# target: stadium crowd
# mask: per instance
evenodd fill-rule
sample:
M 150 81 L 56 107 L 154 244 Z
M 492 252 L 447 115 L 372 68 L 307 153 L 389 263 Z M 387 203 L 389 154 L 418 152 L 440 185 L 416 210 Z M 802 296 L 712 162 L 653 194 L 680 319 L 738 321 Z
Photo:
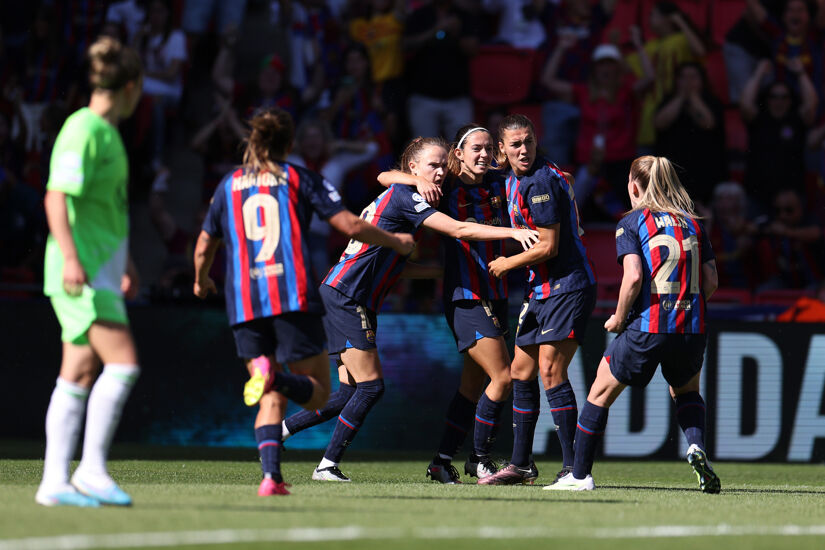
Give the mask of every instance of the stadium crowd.
M 145 65 L 144 96 L 134 116 L 120 127 L 130 158 L 130 201 L 149 217 L 160 239 L 133 232 L 134 239 L 163 244 L 163 249 L 135 255 L 136 264 L 164 257 L 147 297 L 188 296 L 192 285 L 191 248 L 219 177 L 240 162 L 246 120 L 261 107 L 278 106 L 292 114 L 299 129 L 290 160 L 322 174 L 340 191 L 347 206 L 357 214 L 380 192 L 376 175 L 392 168 L 404 144 L 413 136 L 452 136 L 460 126 L 474 119 L 493 131 L 504 114 L 519 112 L 531 116 L 546 156 L 576 176 L 576 194 L 590 238 L 613 244 L 613 225 L 630 207 L 625 189 L 631 160 L 649 152 L 673 159 L 708 228 L 717 257 L 722 300 L 783 299 L 817 289 L 825 278 L 825 53 L 825 0 L 558 0 L 146 0 L 47 0 L 1 3 L 0 22 L 0 296 L 35 295 L 40 287 L 46 227 L 42 204 L 52 144 L 66 117 L 89 101 L 83 53 L 98 35 L 111 35 L 137 48 Z M 437 308 L 437 280 L 410 280 L 386 304 L 385 309 L 419 311 Z M 347 244 L 323 224 L 313 227 L 313 265 L 322 276 Z M 181 186 L 187 186 L 185 209 L 175 205 Z

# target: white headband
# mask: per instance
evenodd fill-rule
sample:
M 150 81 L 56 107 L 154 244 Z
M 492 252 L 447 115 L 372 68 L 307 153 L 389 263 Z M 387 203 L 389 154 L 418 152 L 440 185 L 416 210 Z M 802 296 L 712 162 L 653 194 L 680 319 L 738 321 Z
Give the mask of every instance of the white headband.
M 478 131 L 484 131 L 489 133 L 489 132 L 486 128 L 480 127 L 476 127 L 469 129 L 461 138 L 458 142 L 456 148 L 460 149 L 465 139 L 472 133 Z

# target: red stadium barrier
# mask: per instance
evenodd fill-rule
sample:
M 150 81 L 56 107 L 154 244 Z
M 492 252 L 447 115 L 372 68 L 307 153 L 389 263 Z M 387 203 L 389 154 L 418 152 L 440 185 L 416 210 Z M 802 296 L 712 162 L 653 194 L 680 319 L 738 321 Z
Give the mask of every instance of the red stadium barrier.
M 470 63 L 471 94 L 475 100 L 487 104 L 509 104 L 521 102 L 528 96 L 533 81 L 535 52 L 531 50 L 517 49 L 509 46 L 493 45 L 479 47 L 477 55 L 473 57 Z

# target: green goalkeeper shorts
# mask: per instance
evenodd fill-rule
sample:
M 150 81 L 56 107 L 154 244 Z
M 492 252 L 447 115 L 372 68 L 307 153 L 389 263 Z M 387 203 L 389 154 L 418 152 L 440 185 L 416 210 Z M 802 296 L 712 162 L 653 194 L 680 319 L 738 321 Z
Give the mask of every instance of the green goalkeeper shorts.
M 65 294 L 55 295 L 50 297 L 52 305 L 62 329 L 61 341 L 77 345 L 89 345 L 87 334 L 89 329 L 94 321 L 105 321 L 128 325 L 128 318 L 123 297 L 113 292 L 105 290 L 94 290 L 85 285 L 82 294 L 76 298 Z

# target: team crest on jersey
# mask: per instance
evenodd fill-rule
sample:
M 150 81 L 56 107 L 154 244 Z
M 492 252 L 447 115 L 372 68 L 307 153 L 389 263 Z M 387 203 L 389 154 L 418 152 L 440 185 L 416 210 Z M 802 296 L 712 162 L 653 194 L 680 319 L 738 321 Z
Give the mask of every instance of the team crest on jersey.
M 490 203 L 493 208 L 499 208 L 501 205 L 501 197 L 497 196 L 495 196 L 490 199 Z
M 365 331 L 366 338 L 369 343 L 375 343 L 376 336 L 374 331 L 370 329 L 369 329 Z
M 501 328 L 500 323 L 497 317 L 498 316 L 492 316 L 491 318 L 495 327 L 499 329 Z
M 624 234 L 624 228 L 620 228 L 616 231 L 615 235 L 617 238 Z
M 413 193 L 412 195 L 412 199 L 417 202 L 426 202 L 426 200 L 424 198 L 424 197 L 417 193 Z

